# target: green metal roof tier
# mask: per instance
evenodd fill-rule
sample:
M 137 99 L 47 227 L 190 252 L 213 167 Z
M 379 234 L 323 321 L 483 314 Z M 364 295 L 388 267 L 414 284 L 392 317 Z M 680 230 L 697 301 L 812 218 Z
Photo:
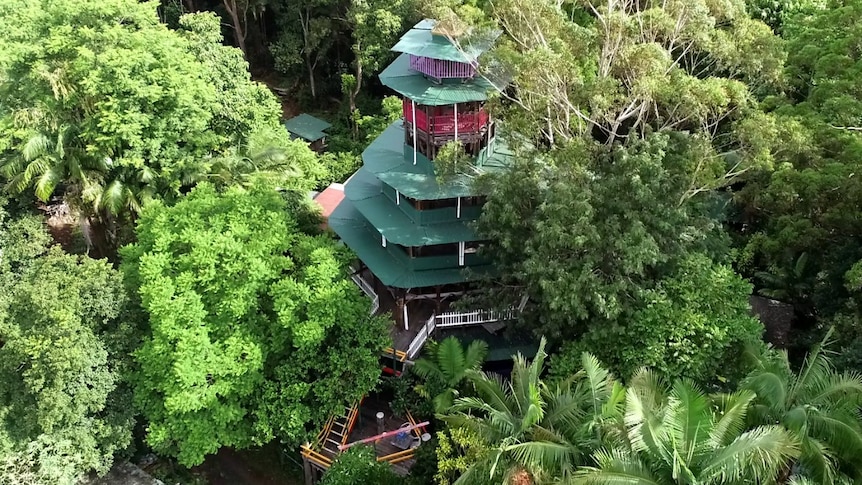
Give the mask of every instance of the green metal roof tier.
M 370 172 L 362 168 L 345 184 L 345 196 L 373 227 L 390 242 L 406 246 L 419 246 L 481 240 L 466 221 L 454 221 L 441 223 L 420 225 L 411 220 L 399 207 L 382 193 L 382 182 Z
M 349 199 L 344 199 L 330 216 L 328 221 L 329 227 L 333 229 L 347 246 L 351 248 L 363 262 L 383 284 L 391 287 L 411 289 L 458 283 L 480 279 L 494 270 L 491 265 L 471 267 L 469 271 L 457 268 L 414 271 L 400 263 L 387 249 L 382 247 L 379 236 Z
M 378 75 L 382 83 L 406 97 L 411 99 L 419 104 L 434 106 L 487 100 L 487 93 L 493 90 L 499 91 L 502 89 L 483 76 L 476 76 L 469 80 L 463 81 L 459 79 L 445 79 L 438 83 L 433 82 L 420 73 L 410 68 L 408 54 L 402 54 Z
M 416 24 L 413 28 L 403 35 L 399 41 L 391 50 L 422 57 L 466 63 L 474 62 L 482 53 L 490 49 L 497 37 L 502 33 L 498 30 L 484 31 L 474 31 L 459 41 L 460 45 L 456 45 L 446 37 L 432 34 L 432 30 L 437 24 L 436 20 L 426 19 Z
M 434 165 L 422 153 L 417 154 L 417 164 L 413 164 L 413 149 L 404 143 L 404 129 L 402 121 L 395 121 L 362 152 L 364 167 L 374 174 L 381 180 L 408 197 L 421 200 L 432 200 L 480 195 L 473 187 L 471 179 L 466 176 L 455 176 L 441 185 L 437 180 L 434 170 Z M 502 170 L 510 166 L 513 159 L 513 154 L 506 144 L 498 138 L 493 142 L 493 152 L 489 156 L 486 148 L 475 160 L 476 165 L 489 172 Z
M 330 123 L 310 115 L 303 113 L 284 122 L 285 128 L 291 133 L 307 141 L 312 142 L 316 141 L 326 136 L 324 131 L 332 126 Z

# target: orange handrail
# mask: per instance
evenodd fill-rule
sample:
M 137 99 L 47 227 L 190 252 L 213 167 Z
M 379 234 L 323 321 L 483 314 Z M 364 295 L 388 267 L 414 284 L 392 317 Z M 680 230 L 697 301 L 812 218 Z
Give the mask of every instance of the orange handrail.
M 343 437 L 342 435 L 341 445 L 345 445 L 353 428 L 353 427 L 358 416 L 358 412 L 362 402 L 364 399 L 364 395 L 361 399 L 354 403 L 346 417 L 346 424 L 345 433 Z
M 380 462 L 386 461 L 392 463 L 396 463 L 411 458 L 415 455 L 415 448 L 409 448 L 411 449 L 404 450 L 387 455 L 379 457 L 377 457 L 377 461 Z
M 329 468 L 332 464 L 332 460 L 308 447 L 308 445 L 304 445 L 301 447 L 302 451 L 302 456 L 308 459 L 325 468 Z

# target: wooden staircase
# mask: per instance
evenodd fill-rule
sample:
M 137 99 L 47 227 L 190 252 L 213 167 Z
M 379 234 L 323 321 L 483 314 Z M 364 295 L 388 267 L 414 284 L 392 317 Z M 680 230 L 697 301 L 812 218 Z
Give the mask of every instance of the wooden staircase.
M 363 400 L 359 400 L 350 407 L 345 406 L 345 411 L 341 416 L 330 418 L 328 426 L 324 428 L 324 432 L 319 441 L 321 448 L 321 454 L 329 458 L 334 460 L 337 455 L 341 453 L 339 447 L 347 444 L 349 436 L 357 419 L 360 405 Z

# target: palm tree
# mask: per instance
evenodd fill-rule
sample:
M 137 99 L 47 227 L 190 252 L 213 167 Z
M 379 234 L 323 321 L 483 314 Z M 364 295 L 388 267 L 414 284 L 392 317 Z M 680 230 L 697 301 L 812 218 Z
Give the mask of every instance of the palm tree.
M 610 485 L 621 484 L 669 484 L 704 485 L 725 483 L 775 484 L 775 478 L 790 459 L 799 455 L 799 445 L 793 435 L 780 426 L 761 426 L 745 431 L 745 418 L 755 394 L 749 391 L 719 396 L 711 400 L 691 382 L 678 380 L 670 390 L 653 372 L 642 370 L 633 377 L 626 394 L 624 421 L 626 432 L 617 439 L 609 438 L 607 447 L 593 454 L 595 466 L 585 467 L 577 472 L 573 483 Z
M 757 355 L 757 367 L 741 386 L 756 394 L 757 398 L 749 416 L 751 421 L 757 423 L 780 423 L 801 442 L 801 454 L 798 460 L 798 473 L 809 477 L 820 483 L 835 483 L 837 470 L 842 470 L 857 479 L 862 479 L 862 419 L 859 412 L 862 401 L 862 375 L 856 372 L 838 373 L 832 366 L 826 352 L 832 333 L 831 328 L 820 345 L 814 347 L 807 356 L 798 372 L 792 372 L 786 352 Z
M 545 340 L 542 339 L 536 356 L 530 364 L 520 353 L 515 359 L 510 381 L 504 381 L 500 376 L 474 371 L 467 374 L 473 385 L 478 397 L 463 397 L 456 400 L 452 413 L 442 418 L 454 427 L 464 427 L 481 438 L 488 446 L 487 451 L 456 481 L 456 485 L 480 482 L 480 475 L 484 473 L 508 483 L 542 483 L 571 478 L 577 466 L 587 463 L 590 452 L 597 448 L 606 415 L 614 413 L 622 395 L 621 386 L 590 356 L 584 355 L 585 369 L 568 380 L 546 383 L 540 379 L 545 358 Z
M 46 202 L 60 185 L 65 185 L 66 190 L 80 194 L 87 190 L 92 190 L 92 186 L 99 183 L 108 169 L 106 162 L 90 156 L 69 142 L 74 136 L 69 128 L 60 128 L 56 134 L 34 133 L 19 150 L 11 151 L 0 162 L 0 172 L 7 180 L 7 188 L 12 192 L 20 192 L 33 187 L 36 197 Z
M 439 343 L 431 342 L 426 346 L 427 358 L 423 358 L 416 361 L 413 370 L 418 376 L 424 379 L 425 383 L 416 387 L 417 392 L 424 397 L 432 399 L 436 413 L 442 413 L 449 409 L 458 393 L 458 388 L 469 372 L 481 368 L 487 354 L 488 346 L 484 341 L 478 340 L 474 341 L 465 349 L 456 337 L 448 337 Z

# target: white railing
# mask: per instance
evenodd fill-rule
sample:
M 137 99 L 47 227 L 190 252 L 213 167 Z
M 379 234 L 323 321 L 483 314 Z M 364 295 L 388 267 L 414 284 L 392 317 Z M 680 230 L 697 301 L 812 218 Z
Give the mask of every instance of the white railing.
M 435 327 L 443 328 L 476 325 L 496 322 L 502 320 L 507 320 L 513 318 L 514 314 L 514 309 L 510 309 L 502 312 L 498 312 L 490 310 L 480 310 L 469 312 L 447 312 L 436 316 Z
M 355 273 L 351 275 L 351 278 L 368 297 L 372 299 L 372 303 L 370 312 L 373 316 L 378 310 L 380 305 L 379 298 L 378 294 L 374 290 L 373 286 L 366 281 L 361 277 L 359 273 Z
M 419 352 L 436 328 L 436 323 L 435 315 L 432 314 L 430 318 L 425 323 L 416 336 L 411 342 L 406 353 L 410 359 L 414 358 Z

